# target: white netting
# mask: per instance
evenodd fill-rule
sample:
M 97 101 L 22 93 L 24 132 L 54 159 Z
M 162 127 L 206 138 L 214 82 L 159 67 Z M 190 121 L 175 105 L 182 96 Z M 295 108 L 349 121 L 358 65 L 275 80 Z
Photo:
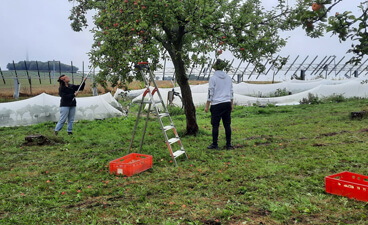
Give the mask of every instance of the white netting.
M 60 115 L 60 97 L 53 96 L 43 93 L 39 95 L 25 100 L 0 104 L 0 127 L 30 125 L 50 121 L 58 122 Z M 117 110 L 122 106 L 112 97 L 113 96 L 109 93 L 100 96 L 86 97 L 77 97 L 77 108 L 75 120 L 88 120 L 101 119 L 120 116 L 124 116 L 123 111 Z
M 264 105 L 270 104 L 281 105 L 292 105 L 299 104 L 302 99 L 304 98 L 308 99 L 309 92 L 310 93 L 321 98 L 336 95 L 341 95 L 346 98 L 355 97 L 368 98 L 368 84 L 362 84 L 362 78 L 355 78 L 347 80 L 328 80 L 322 79 L 311 81 L 303 81 L 297 80 L 271 84 L 251 84 L 247 83 L 233 84 L 234 94 L 234 104 L 248 106 L 255 104 Z M 192 85 L 191 87 L 193 102 L 197 106 L 206 104 L 208 88 L 208 82 L 207 84 L 197 85 Z M 136 90 L 129 92 L 125 92 L 119 89 L 118 89 L 117 93 L 123 93 L 129 98 L 131 98 L 133 103 L 141 101 L 145 89 Z M 172 88 L 160 88 L 159 90 L 163 98 L 165 105 L 167 102 L 168 91 L 172 91 Z M 277 96 L 278 91 L 289 94 L 281 97 L 270 97 L 273 96 Z M 179 98 L 175 97 L 174 100 L 174 104 L 181 106 L 181 102 Z M 159 100 L 158 94 L 154 94 L 154 100 Z M 180 89 L 177 86 L 174 90 L 180 93 Z M 144 99 L 148 101 L 148 93 Z

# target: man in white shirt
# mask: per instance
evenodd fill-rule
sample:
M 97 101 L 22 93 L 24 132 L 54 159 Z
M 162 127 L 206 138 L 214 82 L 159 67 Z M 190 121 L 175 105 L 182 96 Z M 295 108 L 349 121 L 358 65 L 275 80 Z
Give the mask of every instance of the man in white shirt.
M 213 75 L 209 81 L 208 96 L 207 101 L 205 108 L 206 114 L 210 105 L 211 118 L 212 130 L 212 144 L 207 147 L 209 149 L 219 149 L 218 144 L 219 126 L 221 118 L 225 129 L 226 141 L 226 149 L 234 149 L 231 143 L 231 113 L 233 110 L 233 86 L 231 77 L 222 71 L 226 66 L 226 62 L 222 60 L 218 59 L 213 67 L 215 71 Z

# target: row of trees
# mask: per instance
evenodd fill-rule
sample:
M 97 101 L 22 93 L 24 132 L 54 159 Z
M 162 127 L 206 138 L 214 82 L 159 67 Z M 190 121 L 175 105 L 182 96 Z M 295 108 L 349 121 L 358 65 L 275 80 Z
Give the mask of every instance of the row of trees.
M 320 37 L 327 31 L 338 36 L 341 41 L 350 38 L 360 43 L 352 46 L 351 51 L 357 55 L 353 61 L 357 61 L 367 54 L 368 38 L 366 29 L 367 9 L 366 2 L 355 3 L 362 11 L 362 15 L 354 16 L 349 11 L 334 15 L 330 15 L 331 9 L 344 0 L 313 0 L 295 1 L 294 5 L 287 4 L 290 1 L 278 0 L 276 6 L 271 10 L 265 10 L 260 0 L 114 0 L 69 0 L 74 2 L 70 17 L 72 29 L 76 31 L 80 31 L 88 26 L 86 16 L 88 10 L 96 11 L 92 31 L 94 35 L 94 42 L 90 54 L 90 59 L 94 66 L 101 69 L 98 75 L 97 82 L 103 84 L 107 78 L 114 85 L 130 81 L 130 72 L 134 70 L 134 64 L 143 61 L 149 61 L 153 70 L 161 65 L 162 59 L 167 58 L 171 59 L 174 65 L 177 82 L 181 89 L 187 124 L 186 130 L 188 134 L 195 134 L 198 130 L 196 119 L 196 113 L 187 76 L 187 72 L 191 64 L 201 64 L 211 57 L 219 58 L 224 50 L 230 51 L 235 57 L 252 63 L 261 71 L 266 68 L 260 61 L 266 60 L 277 68 L 286 61 L 282 58 L 274 59 L 273 55 L 285 45 L 286 41 L 278 35 L 280 31 L 291 30 L 302 26 L 310 37 Z
M 53 70 L 55 65 L 55 70 L 60 71 L 72 73 L 70 72 L 76 72 L 78 71 L 78 67 L 73 66 L 65 64 L 59 62 L 47 61 L 49 62 L 31 61 L 20 61 L 17 63 L 8 63 L 6 67 L 9 70 L 25 70 L 44 71 L 48 71 Z

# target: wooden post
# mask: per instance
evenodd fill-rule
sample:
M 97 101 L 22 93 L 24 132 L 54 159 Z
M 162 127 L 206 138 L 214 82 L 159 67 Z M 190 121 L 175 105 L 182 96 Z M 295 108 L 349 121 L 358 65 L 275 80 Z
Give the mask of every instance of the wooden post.
M 74 80 L 73 69 L 73 64 L 71 60 L 71 67 L 72 81 L 73 85 L 74 84 Z
M 60 77 L 62 75 L 61 72 L 61 62 L 59 60 L 59 71 Z
M 19 97 L 20 87 L 21 85 L 18 78 L 16 67 L 13 59 L 13 65 L 16 77 L 13 79 L 15 79 L 14 84 L 15 88 L 13 96 L 16 99 L 20 98 Z
M 30 93 L 32 96 L 32 86 L 31 77 L 29 75 L 27 66 L 26 61 L 24 61 L 26 72 L 30 87 Z
M 48 60 L 48 68 L 49 78 L 50 84 L 52 84 L 51 77 L 51 72 L 49 62 Z
M 6 84 L 6 83 L 3 73 L 1 69 L 1 68 L 0 66 L 0 71 L 4 84 Z
M 36 60 L 36 65 L 38 73 L 39 81 L 41 85 L 41 79 L 39 69 L 38 63 Z

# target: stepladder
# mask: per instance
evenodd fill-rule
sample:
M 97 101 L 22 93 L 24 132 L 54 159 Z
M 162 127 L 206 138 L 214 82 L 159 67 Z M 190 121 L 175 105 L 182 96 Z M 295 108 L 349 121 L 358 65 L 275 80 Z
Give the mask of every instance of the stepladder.
M 132 150 L 140 119 L 143 112 L 146 108 L 146 117 L 144 127 L 142 131 L 142 136 L 140 142 L 138 153 L 140 153 L 144 144 L 145 144 L 144 140 L 147 129 L 148 122 L 150 121 L 150 115 L 154 115 L 157 119 L 164 137 L 164 141 L 169 150 L 169 153 L 176 167 L 178 166 L 177 162 L 177 158 L 183 155 L 188 159 L 187 153 L 180 138 L 177 130 L 171 117 L 167 107 L 164 102 L 152 72 L 148 63 L 149 62 L 139 62 L 135 67 L 141 75 L 145 84 L 145 90 L 139 103 L 139 108 L 136 121 L 130 143 L 128 152 L 129 154 Z

